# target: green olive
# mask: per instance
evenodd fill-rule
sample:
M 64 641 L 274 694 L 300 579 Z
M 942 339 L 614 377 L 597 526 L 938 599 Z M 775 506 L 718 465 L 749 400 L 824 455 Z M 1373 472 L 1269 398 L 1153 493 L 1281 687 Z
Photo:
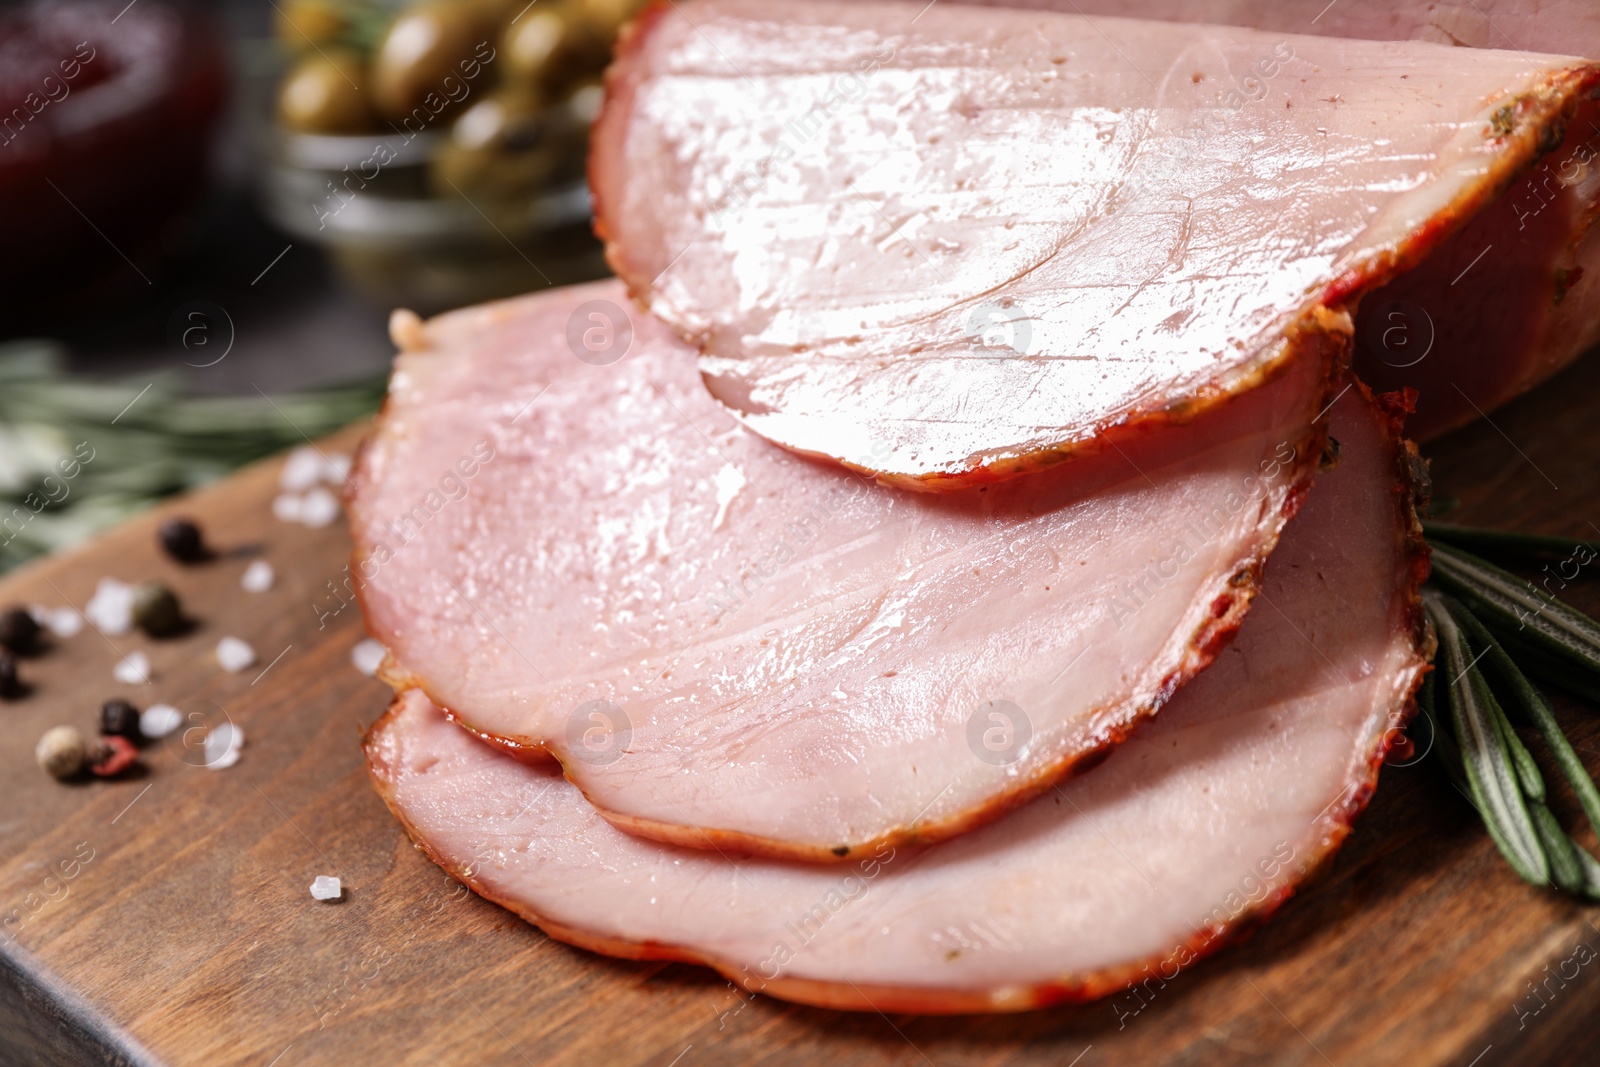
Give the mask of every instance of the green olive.
M 493 60 L 493 25 L 485 21 L 485 10 L 474 5 L 434 1 L 409 6 L 393 22 L 374 52 L 372 97 L 380 113 L 396 121 L 408 116 L 429 121 L 452 110 L 484 82 L 485 65 Z
M 307 55 L 291 71 L 280 86 L 277 103 L 279 121 L 292 130 L 320 133 L 355 133 L 374 127 L 375 120 L 361 87 L 367 79 L 366 71 L 359 57 L 352 53 L 340 51 L 328 51 L 324 54 Z
M 471 201 L 507 205 L 523 204 L 538 194 L 568 158 L 582 159 L 582 147 L 569 131 L 551 122 L 547 111 L 518 90 L 502 90 L 471 105 L 452 125 L 450 138 L 434 162 L 433 177 L 441 195 L 461 194 Z
M 501 45 L 508 81 L 547 90 L 556 89 L 604 65 L 606 53 L 605 43 L 594 34 L 565 6 L 554 6 L 529 12 L 508 27 L 502 39 Z
M 275 35 L 282 44 L 294 49 L 301 49 L 336 41 L 350 29 L 350 22 L 338 5 L 330 0 L 283 0 L 282 4 L 275 4 L 274 27 Z
M 621 28 L 643 5 L 643 0 L 569 0 L 574 17 L 585 23 L 592 33 L 608 44 L 614 40 Z

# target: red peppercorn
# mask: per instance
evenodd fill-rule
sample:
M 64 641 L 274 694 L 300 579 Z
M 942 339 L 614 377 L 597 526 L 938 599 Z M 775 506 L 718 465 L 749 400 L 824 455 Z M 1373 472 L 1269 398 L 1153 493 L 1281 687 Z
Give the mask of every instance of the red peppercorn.
M 124 737 L 112 735 L 100 738 L 91 748 L 88 768 L 91 774 L 100 777 L 113 777 L 124 771 L 136 761 L 138 753 L 133 743 Z

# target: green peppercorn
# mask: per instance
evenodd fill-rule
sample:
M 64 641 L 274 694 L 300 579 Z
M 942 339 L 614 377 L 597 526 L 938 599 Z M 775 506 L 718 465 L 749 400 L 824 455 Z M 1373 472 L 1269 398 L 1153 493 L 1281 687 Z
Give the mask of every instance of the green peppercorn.
M 182 518 L 173 518 L 165 521 L 160 528 L 159 539 L 161 546 L 168 555 L 179 562 L 192 563 L 206 559 L 209 555 L 199 528 L 193 521 Z
M 140 711 L 126 699 L 114 698 L 102 704 L 100 731 L 103 735 L 123 737 L 137 744 L 144 740 L 140 727 Z
M 132 616 L 134 624 L 151 636 L 160 637 L 176 634 L 184 628 L 185 622 L 177 596 L 163 583 L 152 581 L 142 583 L 135 589 L 132 608 Z
M 0 613 L 0 646 L 19 654 L 28 654 L 38 647 L 41 630 L 40 626 L 27 609 L 19 606 L 13 606 Z
M 10 700 L 21 696 L 24 692 L 24 688 L 18 676 L 16 660 L 13 654 L 4 648 L 0 648 L 0 699 Z

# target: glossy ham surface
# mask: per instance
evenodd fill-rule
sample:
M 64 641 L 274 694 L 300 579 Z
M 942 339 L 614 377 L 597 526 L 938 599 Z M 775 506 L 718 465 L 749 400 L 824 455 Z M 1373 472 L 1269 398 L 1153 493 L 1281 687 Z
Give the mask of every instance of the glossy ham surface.
M 690 846 L 844 862 L 882 845 L 948 838 L 1022 803 L 1114 743 L 1212 660 L 1248 609 L 1261 567 L 1324 452 L 1316 418 L 1333 394 L 1321 376 L 1332 355 L 1296 362 L 1266 386 L 1214 407 L 1183 428 L 1139 433 L 1093 458 L 998 485 L 938 494 L 899 491 L 773 446 L 742 426 L 703 389 L 692 351 L 649 315 L 626 316 L 622 284 L 609 281 L 451 313 L 405 333 L 386 408 L 356 467 L 350 509 L 361 598 L 370 631 L 391 650 L 386 676 L 399 688 L 418 687 L 466 726 L 524 756 L 551 753 L 606 817 L 634 832 Z M 602 365 L 576 358 L 582 339 L 609 311 L 631 337 L 624 357 Z
M 1422 442 L 1477 418 L 1554 374 L 1600 342 L 1600 234 L 1592 227 L 1600 208 L 1600 108 L 1590 101 L 1569 124 L 1566 142 L 1420 265 L 1369 295 L 1356 317 L 1355 364 L 1363 380 L 1377 389 L 1417 388 L 1417 411 L 1407 421 L 1407 435 Z M 1475 0 L 1465 3 L 1408 0 L 1328 4 L 1325 0 L 1001 0 L 994 6 L 1232 25 L 1272 31 L 1385 40 L 1419 40 L 1464 47 L 1600 56 L 1600 5 L 1588 0 Z M 1116 47 L 1122 21 L 1094 23 Z
M 1251 613 L 1232 647 L 1102 765 L 980 831 L 921 850 L 884 846 L 844 867 L 739 859 L 645 841 L 609 825 L 557 771 L 518 764 L 450 725 L 419 692 L 406 693 L 368 735 L 365 751 L 378 788 L 415 840 L 452 875 L 566 942 L 624 957 L 690 960 L 710 965 L 750 990 L 828 1007 L 927 1012 L 1007 1011 L 1119 992 L 1131 981 L 1170 977 L 1280 905 L 1339 845 L 1372 791 L 1389 729 L 1403 720 L 1424 667 L 1416 592 L 1424 565 L 1387 422 L 1355 390 L 1340 402 L 1333 431 L 1343 445 L 1340 467 L 1323 477 L 1273 557 L 1262 597 L 1272 606 Z
M 652 8 L 620 46 L 593 139 L 590 175 L 610 259 L 637 299 L 703 348 L 702 366 L 709 389 L 757 432 L 793 450 L 828 457 L 899 483 L 935 488 L 989 481 L 1103 449 L 1146 423 L 1180 421 L 1260 383 L 1330 340 L 1348 341 L 1354 302 L 1433 251 L 1562 139 L 1565 121 L 1596 82 L 1596 69 L 1580 60 L 1425 44 L 1302 37 L 1262 31 L 947 5 L 700 0 Z

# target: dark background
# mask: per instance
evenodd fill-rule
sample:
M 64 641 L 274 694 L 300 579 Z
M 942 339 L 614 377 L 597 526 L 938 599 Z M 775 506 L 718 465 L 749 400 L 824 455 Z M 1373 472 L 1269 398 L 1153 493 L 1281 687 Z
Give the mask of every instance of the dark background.
M 46 336 L 68 345 L 73 373 L 102 379 L 168 368 L 181 372 L 186 385 L 196 393 L 254 392 L 253 385 L 270 394 L 380 370 L 394 354 L 385 332 L 389 307 L 379 305 L 344 282 L 321 249 L 280 232 L 256 208 L 254 189 L 262 159 L 261 139 L 274 83 L 285 62 L 272 37 L 270 0 L 225 0 L 194 6 L 209 13 L 228 45 L 233 89 L 213 152 L 213 187 L 194 222 L 186 254 L 163 272 L 151 275 L 154 284 L 128 301 L 92 302 L 37 322 L 0 318 L 0 341 Z M 186 364 L 204 361 L 169 341 L 168 324 L 180 307 L 198 299 L 224 308 L 235 328 L 235 342 L 227 357 L 215 366 L 197 369 Z

